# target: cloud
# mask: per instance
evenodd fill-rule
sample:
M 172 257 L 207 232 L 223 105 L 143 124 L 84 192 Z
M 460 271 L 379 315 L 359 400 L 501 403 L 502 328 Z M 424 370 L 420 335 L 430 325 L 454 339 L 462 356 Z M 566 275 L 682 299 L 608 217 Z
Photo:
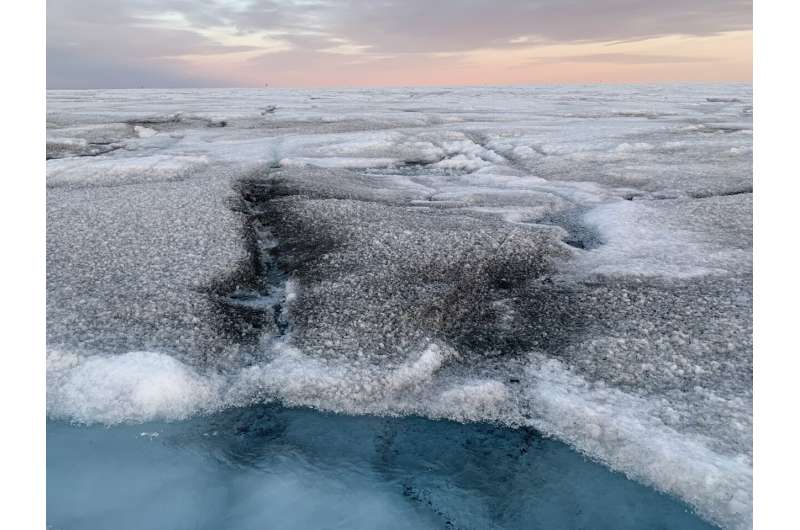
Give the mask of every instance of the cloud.
M 224 82 L 211 79 L 207 77 L 183 73 L 183 66 L 179 62 L 162 60 L 158 61 L 136 60 L 122 61 L 112 60 L 102 56 L 89 56 L 84 53 L 75 53 L 68 49 L 47 48 L 47 82 L 48 88 L 78 89 L 83 88 L 177 88 L 226 86 Z
M 211 55 L 255 50 L 252 46 L 226 46 L 190 28 L 159 27 L 150 16 L 158 11 L 147 10 L 147 3 L 105 2 L 94 0 L 52 0 L 48 3 L 47 26 L 47 87 L 94 87 L 218 86 L 221 81 L 186 74 L 183 63 L 175 58 L 182 55 Z
M 557 57 L 545 57 L 532 59 L 528 64 L 567 63 L 603 63 L 626 64 L 658 64 L 681 63 L 705 63 L 714 61 L 707 57 L 701 57 L 670 55 L 644 54 L 626 53 L 595 53 L 597 54 L 575 55 L 568 55 Z
M 467 50 L 484 47 L 501 47 L 525 44 L 535 41 L 551 43 L 594 42 L 651 38 L 673 34 L 701 36 L 752 29 L 752 3 L 748 0 L 669 0 L 585 0 L 581 1 L 545 0 L 534 2 L 527 0 L 440 0 L 435 2 L 414 0 L 352 0 L 331 13 L 330 23 L 332 30 L 354 40 L 371 44 L 375 50 L 387 52 L 439 52 Z
M 287 74 L 303 67 L 330 70 L 327 66 L 355 69 L 368 76 L 365 65 L 388 68 L 393 62 L 409 68 L 415 61 L 422 66 L 443 64 L 442 58 L 449 57 L 450 67 L 458 69 L 467 56 L 481 50 L 498 50 L 513 55 L 513 50 L 534 50 L 540 46 L 641 41 L 671 35 L 702 37 L 752 30 L 752 4 L 750 0 L 663 1 L 659 0 L 502 0 L 244 0 L 49 0 L 47 16 L 48 61 L 48 86 L 169 86 L 193 84 L 199 86 L 252 83 L 251 78 L 262 77 L 245 71 L 244 67 L 263 66 L 270 77 L 292 78 Z M 612 62 L 618 64 L 690 63 L 700 60 L 684 53 L 639 54 L 626 50 L 620 52 L 577 54 L 563 58 L 575 65 Z M 517 64 L 554 62 L 552 58 L 538 59 L 531 52 Z

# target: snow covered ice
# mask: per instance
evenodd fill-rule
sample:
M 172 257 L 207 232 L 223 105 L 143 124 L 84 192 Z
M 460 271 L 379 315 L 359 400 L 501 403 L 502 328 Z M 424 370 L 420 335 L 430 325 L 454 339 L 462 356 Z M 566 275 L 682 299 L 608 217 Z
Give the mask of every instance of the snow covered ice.
M 730 529 L 752 526 L 752 91 L 749 85 L 342 90 L 141 90 L 48 92 L 47 164 L 48 414 L 51 420 L 110 425 L 177 420 L 272 402 L 342 413 L 493 422 L 512 428 L 532 428 L 641 483 L 684 500 L 705 520 Z

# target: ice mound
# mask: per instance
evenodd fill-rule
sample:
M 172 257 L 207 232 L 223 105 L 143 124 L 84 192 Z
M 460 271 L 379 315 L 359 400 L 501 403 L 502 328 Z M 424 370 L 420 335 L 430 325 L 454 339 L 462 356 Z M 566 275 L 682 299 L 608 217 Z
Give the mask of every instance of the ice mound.
M 219 301 L 218 291 L 226 295 L 235 289 L 229 283 L 247 283 L 240 279 L 249 268 L 240 216 L 226 204 L 232 181 L 224 177 L 226 171 L 218 168 L 212 173 L 193 172 L 191 180 L 163 181 L 124 186 L 86 185 L 49 188 L 47 196 L 47 330 L 48 344 L 93 353 L 110 353 L 146 350 L 202 353 L 206 361 L 215 351 L 235 355 L 243 342 L 256 341 L 249 323 Z M 98 178 L 103 179 L 104 172 L 97 172 Z
M 279 165 L 286 167 L 367 168 L 421 166 L 450 171 L 472 172 L 499 163 L 506 163 L 505 159 L 487 147 L 475 142 L 476 138 L 469 132 L 445 131 L 439 134 L 385 131 L 365 133 L 355 133 L 331 135 L 330 139 L 306 138 L 298 137 L 281 146 L 281 150 L 291 152 L 292 156 L 282 158 Z
M 220 406 L 219 383 L 208 376 L 202 377 L 192 369 L 169 355 L 149 352 L 133 352 L 111 357 L 99 356 L 86 358 L 75 355 L 66 360 L 61 352 L 49 352 L 48 357 L 48 412 L 52 417 L 87 423 L 99 422 L 108 424 L 154 420 L 170 420 L 183 419 L 201 412 L 213 411 Z
M 134 129 L 137 135 L 141 138 L 148 138 L 158 134 L 158 131 L 151 128 L 139 125 L 135 125 Z
M 47 159 L 62 158 L 76 156 L 95 156 L 112 151 L 121 147 L 124 140 L 132 136 L 135 132 L 130 125 L 122 123 L 109 123 L 107 124 L 90 124 L 74 126 L 48 127 L 46 143 L 46 153 Z
M 752 508 L 752 106 L 750 86 L 561 87 L 437 90 L 313 91 L 260 90 L 52 92 L 48 96 L 48 415 L 77 422 L 110 424 L 173 419 L 271 401 L 355 414 L 412 415 L 533 427 L 638 480 L 686 499 L 706 518 L 729 528 L 749 528 Z
M 711 274 L 734 274 L 752 268 L 752 253 L 750 249 L 752 218 L 752 196 L 748 195 L 732 200 L 707 200 L 702 215 L 691 215 L 697 208 L 697 201 L 675 200 L 647 204 L 643 201 L 623 201 L 603 205 L 592 209 L 585 214 L 584 221 L 598 230 L 604 245 L 584 254 L 576 263 L 576 267 L 593 274 L 643 275 L 666 277 L 687 277 Z M 716 216 L 737 221 L 734 225 L 710 222 Z M 710 237 L 710 231 L 717 233 Z
M 52 349 L 48 354 L 48 414 L 52 417 L 86 424 L 99 423 L 108 425 L 158 420 L 173 420 L 232 407 L 243 406 L 277 400 L 286 404 L 358 414 L 420 414 L 463 421 L 481 421 L 490 417 L 502 421 L 510 406 L 510 394 L 504 383 L 494 380 L 474 377 L 441 379 L 439 372 L 457 352 L 435 345 L 430 345 L 407 360 L 390 362 L 381 367 L 324 360 L 303 353 L 293 347 L 277 344 L 270 350 L 267 361 L 226 372 L 193 368 L 166 354 L 153 352 L 131 352 L 114 356 L 74 354 Z
M 116 185 L 181 179 L 193 171 L 199 169 L 208 162 L 204 157 L 192 156 L 160 155 L 123 157 L 108 156 L 94 160 L 89 165 L 84 158 L 67 158 L 51 161 L 47 169 L 47 187 L 69 186 Z
M 351 199 L 319 199 L 301 195 L 283 195 L 289 192 L 283 171 L 278 183 L 250 181 L 248 194 L 253 200 L 253 210 L 265 212 L 258 216 L 280 243 L 275 250 L 278 266 L 302 285 L 302 296 L 287 307 L 294 325 L 292 338 L 302 349 L 326 355 L 364 351 L 398 353 L 417 348 L 431 339 L 442 338 L 465 350 L 509 350 L 513 338 L 497 340 L 491 323 L 503 315 L 491 306 L 494 299 L 505 298 L 551 267 L 553 260 L 568 254 L 552 231 L 525 225 L 510 229 L 498 221 L 477 219 L 455 211 L 383 204 Z

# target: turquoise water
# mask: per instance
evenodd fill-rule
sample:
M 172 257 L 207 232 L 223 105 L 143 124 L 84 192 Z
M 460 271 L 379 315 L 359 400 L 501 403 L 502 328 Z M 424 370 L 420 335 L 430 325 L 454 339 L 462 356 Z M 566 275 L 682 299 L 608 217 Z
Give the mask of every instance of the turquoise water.
M 516 430 L 485 424 L 463 424 L 414 418 L 351 417 L 276 406 L 258 406 L 175 423 L 152 423 L 112 427 L 72 425 L 51 420 L 47 426 L 47 524 L 56 529 L 388 529 L 690 529 L 713 528 L 693 515 L 683 503 L 643 486 L 590 461 L 563 444 L 528 430 Z

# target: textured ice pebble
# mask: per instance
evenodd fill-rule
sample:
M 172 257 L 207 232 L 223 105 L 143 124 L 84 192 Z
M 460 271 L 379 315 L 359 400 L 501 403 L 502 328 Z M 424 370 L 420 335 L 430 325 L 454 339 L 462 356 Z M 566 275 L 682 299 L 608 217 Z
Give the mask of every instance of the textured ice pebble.
M 492 323 L 503 316 L 491 305 L 495 299 L 508 297 L 511 290 L 537 278 L 553 266 L 552 261 L 567 254 L 552 231 L 532 226 L 510 226 L 500 221 L 480 220 L 453 212 L 414 206 L 389 206 L 369 201 L 311 198 L 293 187 L 285 170 L 274 177 L 248 182 L 245 192 L 263 213 L 260 217 L 279 242 L 276 250 L 280 268 L 299 282 L 303 292 L 289 308 L 293 324 L 292 339 L 303 349 L 327 355 L 401 353 L 434 339 L 453 341 L 462 350 L 507 349 L 507 344 L 494 344 Z
M 234 350 L 249 332 L 238 323 L 241 319 L 212 296 L 219 282 L 223 282 L 248 263 L 249 255 L 244 247 L 240 215 L 230 210 L 228 200 L 233 191 L 225 168 L 217 167 L 210 173 L 196 174 L 189 180 L 106 187 L 52 188 L 48 190 L 47 285 L 48 294 L 47 315 L 48 343 L 89 351 L 112 352 L 134 350 L 179 351 L 209 359 L 221 351 Z
M 676 430 L 704 435 L 708 444 L 718 450 L 738 454 L 751 453 L 752 395 L 752 319 L 749 311 L 752 287 L 748 276 L 721 279 L 710 277 L 646 283 L 636 278 L 562 289 L 560 303 L 571 310 L 571 320 L 565 320 L 561 327 L 553 326 L 551 332 L 562 338 L 558 347 L 548 352 L 585 378 L 653 399 L 651 411 Z

